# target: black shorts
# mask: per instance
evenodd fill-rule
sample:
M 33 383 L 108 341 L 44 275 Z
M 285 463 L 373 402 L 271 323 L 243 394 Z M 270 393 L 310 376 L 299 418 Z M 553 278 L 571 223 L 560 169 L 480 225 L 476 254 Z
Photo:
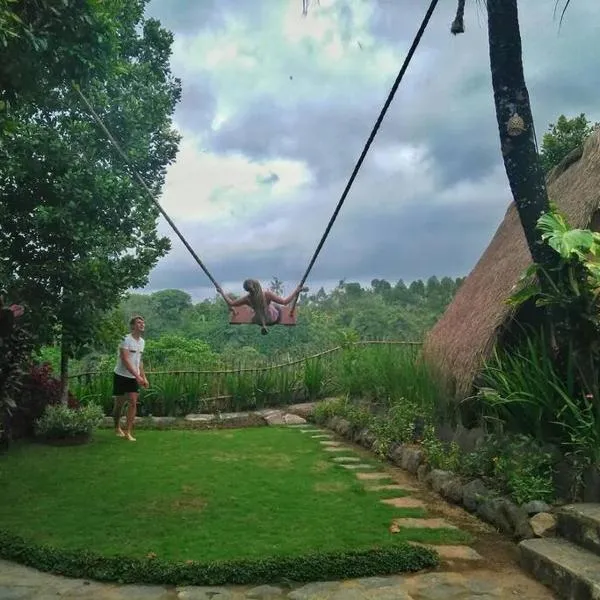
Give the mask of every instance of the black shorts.
M 114 372 L 113 377 L 113 396 L 121 396 L 130 393 L 139 392 L 139 387 L 138 383 L 135 378 L 122 376 Z

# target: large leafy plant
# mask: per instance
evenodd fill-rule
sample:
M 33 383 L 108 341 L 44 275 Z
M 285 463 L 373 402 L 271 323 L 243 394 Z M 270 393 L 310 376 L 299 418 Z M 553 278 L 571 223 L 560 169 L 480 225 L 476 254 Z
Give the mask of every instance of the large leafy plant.
M 564 217 L 554 209 L 539 219 L 538 226 L 542 233 L 542 240 L 558 254 L 557 266 L 550 271 L 535 262 L 523 274 L 518 288 L 508 301 L 514 306 L 519 306 L 528 301 L 534 301 L 536 306 L 546 308 L 548 317 L 547 321 L 551 341 L 559 361 L 568 356 L 574 359 L 577 365 L 581 391 L 597 400 L 599 396 L 600 336 L 600 234 L 590 230 L 572 228 Z

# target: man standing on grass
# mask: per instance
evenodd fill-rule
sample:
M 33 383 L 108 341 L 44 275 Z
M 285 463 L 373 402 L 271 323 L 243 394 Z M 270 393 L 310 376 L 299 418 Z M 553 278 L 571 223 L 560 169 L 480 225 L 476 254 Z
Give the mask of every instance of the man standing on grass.
M 116 365 L 114 371 L 113 384 L 114 407 L 113 412 L 116 434 L 131 441 L 136 441 L 132 434 L 137 408 L 137 403 L 139 395 L 139 386 L 148 388 L 148 381 L 145 375 L 142 357 L 145 343 L 142 335 L 145 329 L 144 319 L 140 316 L 134 316 L 130 321 L 130 334 L 126 335 L 119 345 L 119 351 Z M 123 407 L 126 401 L 129 402 L 127 414 L 126 433 L 121 429 L 120 420 Z

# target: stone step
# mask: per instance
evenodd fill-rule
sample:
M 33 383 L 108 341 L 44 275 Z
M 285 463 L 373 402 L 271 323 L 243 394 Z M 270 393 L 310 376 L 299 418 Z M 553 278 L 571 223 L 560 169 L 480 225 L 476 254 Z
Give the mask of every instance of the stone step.
M 403 528 L 410 529 L 448 529 L 455 530 L 459 529 L 442 518 L 397 518 L 392 520 L 392 526 L 398 531 Z
M 348 470 L 367 470 L 374 469 L 375 467 L 371 465 L 364 463 L 357 463 L 355 464 L 340 464 L 340 466 Z
M 564 600 L 600 600 L 600 557 L 562 538 L 540 538 L 523 540 L 518 546 L 521 566 L 539 581 L 552 589 Z
M 428 548 L 434 550 L 439 554 L 440 558 L 444 563 L 451 564 L 457 561 L 467 561 L 472 562 L 479 561 L 483 561 L 483 557 L 479 553 L 469 546 L 463 545 L 442 545 L 428 544 L 416 542 L 408 542 L 412 545 Z
M 425 508 L 425 503 L 421 500 L 407 496 L 401 497 L 384 499 L 380 500 L 381 503 L 397 508 Z
M 582 547 L 600 556 L 600 504 L 585 503 L 563 506 L 557 513 L 557 531 L 561 536 Z

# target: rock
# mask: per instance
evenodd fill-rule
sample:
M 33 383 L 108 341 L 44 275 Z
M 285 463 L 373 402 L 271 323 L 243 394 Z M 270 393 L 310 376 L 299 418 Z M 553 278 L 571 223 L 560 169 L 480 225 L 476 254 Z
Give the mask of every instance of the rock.
M 555 516 L 547 512 L 540 512 L 529 519 L 529 523 L 534 534 L 538 537 L 549 537 L 553 536 L 556 530 L 557 520 Z
M 307 419 L 313 415 L 315 410 L 316 404 L 315 402 L 308 402 L 306 403 L 293 404 L 287 407 L 288 412 L 295 414 L 307 420 Z M 328 398 L 322 401 L 327 402 Z
M 279 599 L 284 597 L 284 590 L 278 587 L 267 585 L 263 585 L 253 588 L 246 593 L 246 598 L 250 599 L 261 600 L 268 600 Z
M 343 419 L 337 416 L 333 416 L 328 420 L 326 421 L 325 426 L 330 429 L 336 431 L 338 430 L 338 426 L 339 422 Z
M 229 420 L 244 419 L 250 416 L 250 412 L 225 412 L 219 414 L 219 419 L 224 421 Z
M 266 410 L 259 413 L 264 418 L 268 425 L 273 426 L 286 424 L 284 418 L 284 413 L 280 410 Z
M 352 424 L 348 420 L 340 418 L 336 424 L 336 427 L 333 429 L 342 436 L 348 438 L 352 430 Z
M 389 458 L 392 463 L 400 467 L 402 459 L 403 447 L 403 446 L 399 445 L 397 445 L 390 451 Z
M 231 591 L 222 587 L 205 587 L 185 586 L 177 589 L 178 594 L 177 596 L 178 600 L 233 600 L 234 597 Z
M 420 465 L 419 466 L 417 470 L 417 479 L 420 481 L 424 481 L 431 470 L 430 466 L 428 464 L 424 463 Z
M 362 445 L 366 448 L 370 450 L 373 448 L 377 440 L 376 435 L 372 433 L 367 430 L 363 436 L 362 441 Z
M 530 516 L 540 513 L 548 512 L 552 509 L 546 502 L 534 500 L 522 505 L 522 509 Z
M 296 414 L 290 413 L 285 413 L 283 416 L 283 421 L 286 425 L 299 424 L 303 424 L 307 423 L 306 419 Z
M 416 474 L 419 466 L 423 463 L 424 460 L 423 453 L 420 449 L 407 447 L 403 447 L 401 462 L 400 467 L 408 471 L 413 474 Z
M 529 522 L 529 516 L 523 509 L 507 499 L 505 501 L 503 510 L 509 520 L 513 529 L 513 534 L 515 539 L 520 540 L 526 539 L 534 537 L 533 531 Z
M 477 514 L 481 519 L 494 526 L 503 533 L 508 534 L 512 534 L 514 530 L 512 525 L 505 512 L 505 499 L 501 498 L 486 498 L 477 507 Z
M 154 417 L 151 417 L 152 422 L 157 425 L 169 425 L 173 424 L 177 421 L 177 417 L 167 417 L 169 416 L 156 417 L 152 416 Z
M 491 496 L 491 493 L 480 479 L 476 479 L 466 484 L 463 488 L 463 503 L 465 507 L 468 510 L 475 513 L 479 505 L 486 498 Z
M 291 600 L 314 600 L 317 598 L 328 598 L 331 593 L 337 589 L 338 585 L 336 582 L 316 582 L 307 584 L 288 594 L 288 598 Z
M 449 480 L 442 485 L 440 492 L 443 498 L 455 504 L 461 504 L 463 500 L 464 490 L 463 484 L 459 477 L 455 476 Z
M 450 481 L 455 475 L 451 472 L 438 469 L 433 469 L 425 478 L 426 484 L 430 486 L 436 493 L 439 493 L 444 484 Z
M 216 418 L 214 414 L 189 414 L 185 416 L 185 421 L 198 422 L 208 422 L 212 421 Z
M 473 452 L 485 437 L 485 431 L 481 428 L 468 429 L 459 425 L 454 435 L 453 441 L 455 442 L 464 453 L 468 453 Z
M 561 498 L 565 500 L 571 501 L 573 497 L 577 496 L 581 490 L 581 486 L 577 480 L 576 470 L 572 464 L 566 459 L 565 459 L 558 462 L 555 466 L 553 480 L 555 490 L 557 498 Z
M 583 501 L 589 503 L 595 503 L 600 502 L 600 466 L 594 466 L 589 468 L 584 472 L 583 477 L 584 490 L 583 491 Z

